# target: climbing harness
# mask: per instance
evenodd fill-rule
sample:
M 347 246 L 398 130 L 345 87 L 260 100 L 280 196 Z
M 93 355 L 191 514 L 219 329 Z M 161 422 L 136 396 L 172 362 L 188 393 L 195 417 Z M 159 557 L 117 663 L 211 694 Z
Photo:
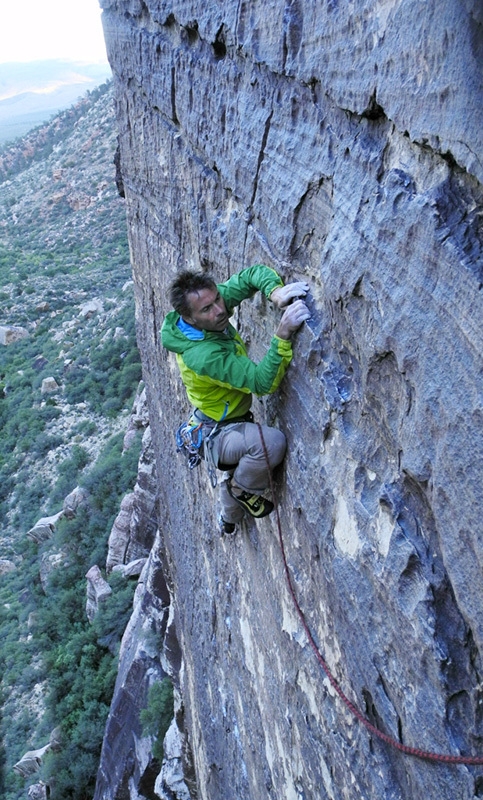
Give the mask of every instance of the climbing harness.
M 217 467 L 213 453 L 214 440 L 225 426 L 242 422 L 253 422 L 253 415 L 250 411 L 241 417 L 225 420 L 228 409 L 228 402 L 221 419 L 217 421 L 202 413 L 199 409 L 195 409 L 189 420 L 181 423 L 176 432 L 176 444 L 177 452 L 182 454 L 186 457 L 188 469 L 192 470 L 204 460 L 206 465 L 211 484 L 214 489 L 217 484 Z
M 277 523 L 279 540 L 288 588 L 297 613 L 309 643 L 320 665 L 324 671 L 332 687 L 348 709 L 369 732 L 390 746 L 407 755 L 433 762 L 445 764 L 483 766 L 483 756 L 464 756 L 436 753 L 405 745 L 392 737 L 384 733 L 372 723 L 364 715 L 347 696 L 332 673 L 317 645 L 298 601 L 292 580 L 288 564 L 282 532 L 280 516 L 270 466 L 268 452 L 260 424 L 256 423 L 258 427 L 265 458 L 267 464 L 271 491 Z

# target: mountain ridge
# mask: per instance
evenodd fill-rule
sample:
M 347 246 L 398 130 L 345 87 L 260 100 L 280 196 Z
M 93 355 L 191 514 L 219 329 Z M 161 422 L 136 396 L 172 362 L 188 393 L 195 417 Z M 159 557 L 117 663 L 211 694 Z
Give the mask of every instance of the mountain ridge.
M 0 144 L 25 135 L 32 128 L 45 122 L 60 110 L 67 108 L 84 95 L 88 90 L 93 89 L 112 75 L 108 64 L 53 59 L 44 61 L 22 62 L 12 62 L 0 64 Z

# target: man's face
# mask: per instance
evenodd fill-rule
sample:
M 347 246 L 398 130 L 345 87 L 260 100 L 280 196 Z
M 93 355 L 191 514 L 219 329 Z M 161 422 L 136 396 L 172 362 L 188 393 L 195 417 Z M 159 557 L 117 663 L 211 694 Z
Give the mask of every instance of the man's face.
M 226 327 L 229 319 L 225 303 L 217 289 L 206 288 L 195 292 L 191 292 L 186 296 L 191 310 L 190 316 L 184 319 L 194 327 L 200 330 L 219 332 L 223 331 Z

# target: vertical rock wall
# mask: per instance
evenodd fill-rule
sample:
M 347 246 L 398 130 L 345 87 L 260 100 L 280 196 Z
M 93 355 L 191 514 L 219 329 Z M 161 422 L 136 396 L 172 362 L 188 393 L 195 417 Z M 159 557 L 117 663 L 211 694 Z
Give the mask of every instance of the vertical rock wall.
M 201 800 L 341 800 L 347 798 L 463 800 L 483 796 L 483 768 L 428 763 L 403 754 L 377 740 L 354 717 L 335 694 L 307 642 L 287 587 L 274 516 L 248 524 L 234 540 L 219 540 L 214 527 L 214 497 L 203 468 L 190 474 L 175 454 L 173 431 L 188 409 L 175 364 L 159 345 L 159 329 L 168 307 L 167 287 L 178 269 L 212 265 L 219 280 L 257 261 L 279 268 L 286 279 L 306 278 L 312 286 L 312 320 L 296 336 L 294 361 L 277 397 L 254 401 L 255 416 L 283 428 L 290 448 L 276 485 L 287 558 L 300 606 L 331 670 L 351 700 L 380 729 L 404 744 L 435 752 L 483 754 L 482 689 L 482 327 L 482 10 L 477 1 L 363 0 L 359 2 L 292 0 L 102 0 L 105 34 L 114 79 L 141 347 L 159 484 L 162 556 L 183 658 L 177 679 L 184 702 L 186 730 Z M 256 361 L 262 356 L 277 322 L 274 310 L 261 298 L 243 305 L 237 321 Z M 112 786 L 102 797 L 121 797 Z

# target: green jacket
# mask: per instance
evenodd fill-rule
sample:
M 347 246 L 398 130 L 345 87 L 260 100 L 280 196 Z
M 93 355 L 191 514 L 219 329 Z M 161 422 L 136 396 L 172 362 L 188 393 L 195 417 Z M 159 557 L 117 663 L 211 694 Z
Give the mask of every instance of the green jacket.
M 173 311 L 167 314 L 162 327 L 161 336 L 163 346 L 175 353 L 183 382 L 191 403 L 209 417 L 216 420 L 235 418 L 242 416 L 250 409 L 253 393 L 260 395 L 272 393 L 277 389 L 292 358 L 291 342 L 273 335 L 267 354 L 257 365 L 248 357 L 245 345 L 233 326 L 229 324 L 225 332 L 200 331 L 184 324 L 177 312 Z M 275 288 L 283 285 L 282 280 L 274 270 L 262 265 L 256 265 L 245 269 L 217 286 L 230 314 L 236 306 L 259 290 L 268 298 Z

